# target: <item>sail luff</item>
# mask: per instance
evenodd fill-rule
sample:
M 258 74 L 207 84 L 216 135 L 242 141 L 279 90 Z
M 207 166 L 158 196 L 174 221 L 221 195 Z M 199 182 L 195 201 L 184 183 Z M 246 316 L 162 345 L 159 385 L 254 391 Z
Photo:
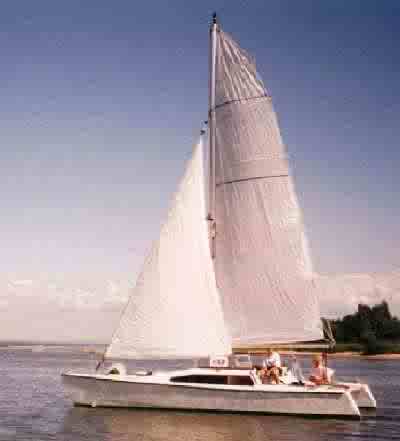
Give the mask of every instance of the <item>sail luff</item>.
M 215 211 L 216 191 L 216 177 L 215 154 L 215 132 L 216 128 L 215 121 L 215 98 L 216 76 L 217 39 L 218 26 L 215 12 L 210 29 L 210 49 L 209 72 L 209 110 L 208 114 L 209 126 L 209 174 L 208 187 L 209 191 L 208 204 L 208 214 L 207 218 L 209 222 L 210 250 L 212 258 L 215 258 L 215 245 L 216 223 Z

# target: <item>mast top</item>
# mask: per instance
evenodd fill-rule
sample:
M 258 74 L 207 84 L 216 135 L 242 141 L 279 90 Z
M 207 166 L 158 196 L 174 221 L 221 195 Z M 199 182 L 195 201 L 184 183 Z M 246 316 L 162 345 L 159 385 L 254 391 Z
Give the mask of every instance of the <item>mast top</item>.
M 215 11 L 212 16 L 212 24 L 217 24 L 217 14 Z

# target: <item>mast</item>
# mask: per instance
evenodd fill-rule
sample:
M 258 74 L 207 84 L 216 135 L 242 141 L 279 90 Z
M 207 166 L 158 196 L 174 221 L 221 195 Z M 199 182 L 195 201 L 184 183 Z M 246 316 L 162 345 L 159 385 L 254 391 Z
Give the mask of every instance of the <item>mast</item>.
M 217 31 L 218 29 L 216 13 L 214 13 L 210 29 L 210 49 L 209 72 L 209 110 L 208 114 L 209 126 L 209 189 L 208 212 L 207 220 L 209 221 L 210 247 L 212 258 L 215 258 L 215 248 L 216 226 L 215 210 L 216 202 L 216 178 L 215 155 L 215 133 L 216 129 L 215 120 L 215 99 L 216 77 L 216 62 L 217 40 Z

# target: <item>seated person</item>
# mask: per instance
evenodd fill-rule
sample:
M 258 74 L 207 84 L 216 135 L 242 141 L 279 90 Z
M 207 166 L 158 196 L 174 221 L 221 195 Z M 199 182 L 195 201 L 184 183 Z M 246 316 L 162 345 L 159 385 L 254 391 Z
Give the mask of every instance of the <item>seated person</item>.
M 329 384 L 331 383 L 333 372 L 333 370 L 328 368 L 323 364 L 322 360 L 322 356 L 318 354 L 318 355 L 314 356 L 313 361 L 313 366 L 310 375 L 309 380 L 316 385 Z
M 304 378 L 303 374 L 302 369 L 296 355 L 292 355 L 291 359 L 291 363 L 290 370 L 293 380 L 292 381 L 293 384 L 302 385 L 304 384 Z
M 281 362 L 280 355 L 276 351 L 272 351 L 272 349 L 268 347 L 267 352 L 267 356 L 263 362 L 263 367 L 260 373 L 260 377 L 263 383 L 279 384 L 279 376 L 281 373 Z

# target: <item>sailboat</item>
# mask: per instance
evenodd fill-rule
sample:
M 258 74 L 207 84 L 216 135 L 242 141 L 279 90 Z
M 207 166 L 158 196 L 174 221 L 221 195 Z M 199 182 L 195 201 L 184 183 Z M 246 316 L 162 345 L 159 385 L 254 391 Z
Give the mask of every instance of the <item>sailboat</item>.
M 210 30 L 210 65 L 208 131 L 203 130 L 170 206 L 167 218 L 149 254 L 104 356 L 105 360 L 147 360 L 180 359 L 207 360 L 206 365 L 185 369 L 129 372 L 123 363 L 116 364 L 110 371 L 99 370 L 85 373 L 69 372 L 62 375 L 66 393 L 76 405 L 122 407 L 164 408 L 359 417 L 361 407 L 376 407 L 376 402 L 367 384 L 354 383 L 312 386 L 301 384 L 263 384 L 252 365 L 251 358 L 232 356 L 232 348 L 259 345 L 295 347 L 306 342 L 321 342 L 323 335 L 316 290 L 312 279 L 313 271 L 301 214 L 271 98 L 256 70 L 255 61 L 230 35 L 224 32 L 214 15 Z

